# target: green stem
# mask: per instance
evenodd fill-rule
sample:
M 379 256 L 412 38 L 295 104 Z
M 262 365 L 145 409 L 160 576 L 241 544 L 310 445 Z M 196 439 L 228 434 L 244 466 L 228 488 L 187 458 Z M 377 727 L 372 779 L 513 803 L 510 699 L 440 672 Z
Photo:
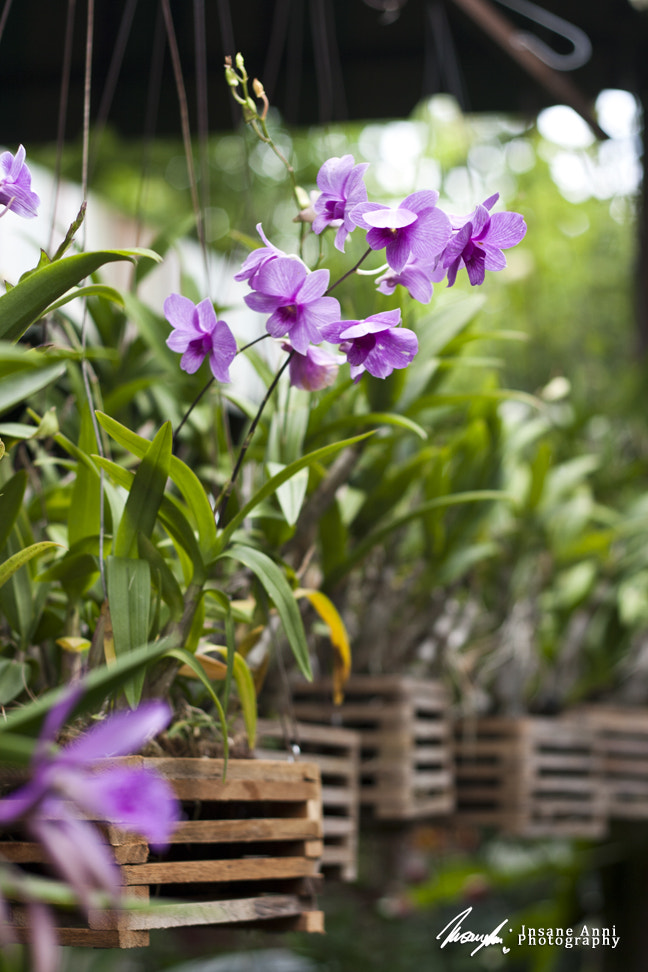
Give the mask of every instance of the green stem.
M 369 247 L 366 251 L 353 267 L 352 267 L 333 283 L 325 292 L 324 296 L 328 295 L 332 291 L 341 283 L 350 276 L 355 273 L 367 257 L 373 252 Z
M 223 523 L 228 501 L 236 482 L 245 457 L 263 412 L 279 381 L 295 353 L 294 348 L 287 356 L 271 382 L 252 422 L 240 450 L 232 475 L 221 493 L 216 509 L 216 519 L 218 524 Z

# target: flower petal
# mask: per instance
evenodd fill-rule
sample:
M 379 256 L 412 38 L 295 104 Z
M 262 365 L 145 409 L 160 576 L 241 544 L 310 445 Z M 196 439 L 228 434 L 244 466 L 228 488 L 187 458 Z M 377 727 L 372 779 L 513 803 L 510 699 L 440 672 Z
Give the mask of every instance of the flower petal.
M 58 755 L 57 760 L 69 764 L 79 765 L 110 757 L 127 755 L 138 752 L 144 744 L 162 731 L 169 724 L 172 714 L 170 707 L 162 700 L 152 700 L 141 704 L 137 709 L 115 712 L 96 724 L 83 735 L 71 743 Z

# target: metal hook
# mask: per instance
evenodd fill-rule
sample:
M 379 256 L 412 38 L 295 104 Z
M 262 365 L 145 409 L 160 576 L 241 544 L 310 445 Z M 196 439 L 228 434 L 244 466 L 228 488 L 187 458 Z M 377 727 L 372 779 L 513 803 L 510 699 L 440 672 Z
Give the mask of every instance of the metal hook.
M 524 31 L 519 31 L 516 36 L 516 40 L 520 47 L 528 49 L 545 64 L 555 70 L 562 71 L 571 71 L 583 66 L 591 58 L 592 46 L 589 38 L 582 29 L 528 0 L 497 0 L 497 2 L 557 35 L 566 39 L 573 45 L 573 50 L 565 55 L 557 52 L 534 34 Z

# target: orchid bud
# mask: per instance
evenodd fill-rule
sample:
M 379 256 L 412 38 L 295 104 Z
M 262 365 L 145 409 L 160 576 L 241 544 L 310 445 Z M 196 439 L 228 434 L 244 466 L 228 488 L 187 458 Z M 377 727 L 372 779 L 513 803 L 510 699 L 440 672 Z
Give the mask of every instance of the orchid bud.
M 235 88 L 239 86 L 239 80 L 234 70 L 231 65 L 226 63 L 225 68 L 225 76 L 226 82 L 230 87 Z
M 311 199 L 308 193 L 299 185 L 295 187 L 295 192 L 300 208 L 303 209 L 307 208 L 311 206 Z

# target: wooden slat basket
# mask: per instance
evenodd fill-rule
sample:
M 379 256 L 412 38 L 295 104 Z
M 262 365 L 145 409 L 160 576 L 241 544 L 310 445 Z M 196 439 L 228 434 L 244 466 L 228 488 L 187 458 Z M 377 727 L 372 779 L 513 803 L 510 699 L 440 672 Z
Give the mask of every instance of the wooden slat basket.
M 604 795 L 601 783 L 601 764 L 591 729 L 581 720 L 529 716 L 520 718 L 508 717 L 491 717 L 459 721 L 455 728 L 455 769 L 457 792 L 457 820 L 469 824 L 493 827 L 507 834 L 525 837 L 548 837 L 597 838 L 604 834 L 607 824 Z
M 315 893 L 322 879 L 319 873 L 322 850 L 321 787 L 319 766 L 309 762 L 287 763 L 283 761 L 229 760 L 225 782 L 222 759 L 134 758 L 156 769 L 172 783 L 185 814 L 165 855 L 155 855 L 144 841 L 109 828 L 107 832 L 128 895 L 156 905 L 152 911 L 122 911 L 115 916 L 104 912 L 92 915 L 89 924 L 82 917 L 62 912 L 58 932 L 61 945 L 130 948 L 149 944 L 149 930 L 171 927 L 209 925 L 224 927 L 253 925 L 269 929 L 323 931 L 323 916 L 316 906 Z M 37 865 L 44 863 L 40 846 L 4 838 L 0 843 L 0 854 L 17 863 Z M 17 905 L 12 912 L 19 940 L 29 941 L 26 913 Z
M 345 684 L 343 704 L 333 705 L 332 684 L 328 679 L 293 686 L 294 710 L 299 721 L 333 724 L 356 730 L 360 737 L 360 801 L 363 808 L 370 811 L 377 821 L 407 821 L 449 815 L 454 805 L 451 734 L 448 701 L 444 687 L 437 681 L 398 676 L 354 676 Z
M 612 819 L 629 820 L 639 820 L 648 819 L 648 709 L 637 708 L 627 709 L 604 706 L 589 706 L 578 712 L 580 716 L 585 719 L 594 733 L 596 748 L 602 762 L 602 777 L 608 816 Z
M 262 719 L 258 721 L 256 756 L 262 759 L 306 760 L 319 766 L 322 782 L 323 837 L 322 870 L 326 876 L 349 882 L 355 881 L 357 876 L 359 793 L 360 738 L 358 733 L 349 729 L 305 723 L 283 724 L 277 720 Z M 297 755 L 290 745 L 298 747 Z

